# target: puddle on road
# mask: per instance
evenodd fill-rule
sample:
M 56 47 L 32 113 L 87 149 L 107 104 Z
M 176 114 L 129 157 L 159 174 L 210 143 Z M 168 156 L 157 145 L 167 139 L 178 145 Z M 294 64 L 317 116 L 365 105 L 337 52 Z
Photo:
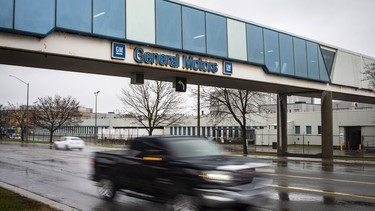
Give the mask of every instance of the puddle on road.
M 29 161 L 29 162 L 37 164 L 40 164 L 40 162 L 54 163 L 67 165 L 69 163 L 63 160 L 57 159 L 45 159 L 43 160 L 37 160 Z
M 336 203 L 336 204 L 344 206 L 359 206 L 369 208 L 374 207 L 375 209 L 375 203 L 360 201 L 353 201 L 345 200 L 341 200 Z
M 1 169 L 5 169 L 19 171 L 24 171 L 25 169 L 25 168 L 20 166 L 4 162 L 1 162 L 0 160 L 0 163 Z

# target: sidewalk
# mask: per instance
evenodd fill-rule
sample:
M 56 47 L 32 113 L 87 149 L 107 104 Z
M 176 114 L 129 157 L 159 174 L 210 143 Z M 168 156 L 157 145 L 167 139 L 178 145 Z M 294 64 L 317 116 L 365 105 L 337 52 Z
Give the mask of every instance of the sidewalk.
M 338 150 L 333 150 L 333 154 L 334 156 L 355 157 L 359 157 L 363 158 L 364 157 L 371 158 L 375 158 L 375 152 L 370 152 L 355 150 L 350 151 L 342 150 L 344 151 Z M 288 146 L 288 153 L 296 154 L 300 154 L 302 158 L 305 155 L 316 155 L 322 152 L 320 148 L 305 147 L 304 149 L 302 146 Z M 255 147 L 251 147 L 250 146 L 249 151 L 263 152 L 268 152 L 277 153 L 277 149 L 272 149 L 272 147 L 270 146 L 257 146 Z

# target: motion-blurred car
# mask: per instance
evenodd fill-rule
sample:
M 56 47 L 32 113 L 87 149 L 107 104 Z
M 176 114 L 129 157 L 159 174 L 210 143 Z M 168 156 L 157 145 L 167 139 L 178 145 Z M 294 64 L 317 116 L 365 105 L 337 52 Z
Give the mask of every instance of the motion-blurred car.
M 78 137 L 74 137 L 66 136 L 67 137 L 63 137 L 58 140 L 55 141 L 54 144 L 55 149 L 64 149 L 68 150 L 75 149 L 83 150 L 83 149 L 85 145 L 84 141 Z
M 18 134 L 13 134 L 9 137 L 12 139 L 21 139 L 21 136 Z
M 124 193 L 129 196 L 151 201 L 164 203 L 174 211 L 181 210 L 199 211 L 208 208 L 225 208 L 244 209 L 265 203 L 270 192 L 270 186 L 272 179 L 268 178 L 264 173 L 268 172 L 269 164 L 258 161 L 248 157 L 229 155 L 217 144 L 199 137 L 179 136 L 149 136 L 135 138 L 131 144 L 130 149 L 95 152 L 92 162 L 93 170 L 91 179 L 97 182 L 99 195 L 106 200 L 113 200 L 117 192 Z

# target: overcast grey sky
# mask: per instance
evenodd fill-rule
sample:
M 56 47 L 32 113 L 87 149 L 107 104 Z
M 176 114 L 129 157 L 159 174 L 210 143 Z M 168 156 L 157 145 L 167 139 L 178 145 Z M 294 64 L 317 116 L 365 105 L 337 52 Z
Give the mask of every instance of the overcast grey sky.
M 222 13 L 264 26 L 287 32 L 295 35 L 366 55 L 370 56 L 375 58 L 375 0 L 260 0 L 181 0 L 185 2 Z M 38 69 L 0 65 L 0 104 L 7 105 L 9 101 L 14 104 L 26 104 L 26 85 L 8 75 L 14 75 L 30 84 L 30 104 L 36 101 L 37 97 L 58 95 L 76 97 L 82 106 L 94 108 L 95 104 L 95 97 L 93 92 L 100 90 L 98 98 L 98 112 L 106 112 L 122 110 L 123 106 L 118 98 L 121 94 L 121 89 L 127 86 L 129 79 L 125 78 L 50 70 Z

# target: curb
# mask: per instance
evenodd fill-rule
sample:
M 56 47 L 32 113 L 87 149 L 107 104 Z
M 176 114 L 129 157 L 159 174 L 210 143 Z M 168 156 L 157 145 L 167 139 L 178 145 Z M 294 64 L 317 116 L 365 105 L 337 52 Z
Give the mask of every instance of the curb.
M 326 160 L 319 158 L 313 158 L 293 157 L 280 157 L 268 156 L 254 155 L 256 156 L 251 156 L 258 159 L 270 160 L 275 161 L 285 162 L 290 161 L 296 161 L 317 162 L 329 164 L 354 164 L 371 165 L 375 165 L 375 161 L 355 160 L 335 159 L 326 161 Z
M 29 191 L 16 187 L 0 181 L 0 186 L 4 188 L 14 192 L 28 198 L 42 203 L 48 205 L 53 208 L 60 210 L 69 211 L 76 211 L 80 210 L 66 205 L 41 196 L 33 193 Z

